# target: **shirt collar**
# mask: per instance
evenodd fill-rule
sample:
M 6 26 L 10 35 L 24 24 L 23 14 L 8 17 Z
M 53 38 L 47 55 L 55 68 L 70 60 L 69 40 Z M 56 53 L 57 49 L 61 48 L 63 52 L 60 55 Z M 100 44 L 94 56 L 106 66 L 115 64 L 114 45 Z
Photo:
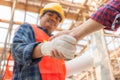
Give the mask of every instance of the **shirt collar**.
M 40 26 L 36 26 L 39 28 L 49 35 L 50 36 L 52 36 L 52 34 L 50 34 L 46 28 Z

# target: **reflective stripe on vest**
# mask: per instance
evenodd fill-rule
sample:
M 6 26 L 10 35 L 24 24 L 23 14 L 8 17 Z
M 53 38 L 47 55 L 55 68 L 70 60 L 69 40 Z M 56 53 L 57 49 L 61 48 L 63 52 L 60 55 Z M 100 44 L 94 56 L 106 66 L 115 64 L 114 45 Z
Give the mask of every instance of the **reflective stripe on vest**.
M 41 60 L 38 64 L 39 69 L 42 79 L 43 80 L 65 80 L 66 71 L 65 64 L 64 60 L 60 60 L 53 58 L 52 58 L 48 56 L 44 56 L 44 58 L 43 56 Z M 32 25 L 33 30 L 34 30 L 36 41 L 37 42 L 43 42 L 48 41 L 49 37 L 44 31 L 36 27 L 36 25 Z M 7 61 L 6 70 L 4 75 L 3 80 L 12 80 L 13 65 L 9 65 L 9 64 L 12 60 L 12 64 L 14 61 L 12 58 L 12 57 L 11 53 Z

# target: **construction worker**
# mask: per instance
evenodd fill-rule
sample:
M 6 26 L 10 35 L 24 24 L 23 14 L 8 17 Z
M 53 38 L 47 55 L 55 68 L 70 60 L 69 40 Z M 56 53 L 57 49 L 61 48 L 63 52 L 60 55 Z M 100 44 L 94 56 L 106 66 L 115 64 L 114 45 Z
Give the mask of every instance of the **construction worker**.
M 74 53 L 76 49 L 76 45 L 72 45 L 75 44 L 76 44 L 76 39 L 71 36 L 67 35 L 64 35 L 57 38 L 51 41 L 46 42 L 49 38 L 50 37 L 52 32 L 57 28 L 58 24 L 64 20 L 64 13 L 62 8 L 60 4 L 56 3 L 48 3 L 40 12 L 40 25 L 22 24 L 15 33 L 12 44 L 11 50 L 12 56 L 14 60 L 14 64 L 13 73 L 12 80 L 65 80 L 66 72 L 65 64 L 64 63 L 64 59 L 70 59 L 74 58 Z M 4 79 L 2 80 L 7 80 L 4 74 Z M 63 46 L 64 44 L 64 48 Z M 11 80 L 10 78 L 9 80 Z
M 102 29 L 110 30 L 115 31 L 120 27 L 120 0 L 111 0 L 109 1 L 105 4 L 105 5 L 101 7 L 94 13 L 93 14 L 89 19 L 79 26 L 78 27 L 71 30 L 61 32 L 51 37 L 51 40 L 55 38 L 64 34 L 66 34 L 72 36 L 78 40 L 80 40 L 84 37 L 91 33 L 99 30 Z M 67 75 L 77 73 L 81 71 L 82 69 L 80 68 L 84 66 L 84 65 L 82 66 L 80 62 L 84 60 L 85 62 L 87 59 L 88 58 L 82 60 L 80 56 L 79 58 L 75 59 L 73 59 L 70 61 L 66 62 L 66 71 L 68 71 L 67 73 L 69 74 Z M 87 66 L 86 67 L 86 68 L 90 66 L 89 65 Z M 91 59 L 93 58 L 90 59 L 91 61 L 92 64 L 92 60 Z M 69 64 L 70 62 L 71 64 Z M 70 65 L 72 64 L 72 66 Z

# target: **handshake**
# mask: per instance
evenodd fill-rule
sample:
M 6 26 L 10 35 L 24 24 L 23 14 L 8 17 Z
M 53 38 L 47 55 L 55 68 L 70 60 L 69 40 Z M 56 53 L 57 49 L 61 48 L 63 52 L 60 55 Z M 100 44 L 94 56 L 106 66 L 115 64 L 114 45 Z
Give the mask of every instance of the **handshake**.
M 74 54 L 76 50 L 76 44 L 77 40 L 73 37 L 69 35 L 62 35 L 58 37 L 57 37 L 51 41 L 46 42 L 41 45 L 41 53 L 44 55 L 50 55 L 51 51 L 54 49 L 55 49 L 59 52 L 61 52 L 66 59 L 70 59 L 74 58 Z

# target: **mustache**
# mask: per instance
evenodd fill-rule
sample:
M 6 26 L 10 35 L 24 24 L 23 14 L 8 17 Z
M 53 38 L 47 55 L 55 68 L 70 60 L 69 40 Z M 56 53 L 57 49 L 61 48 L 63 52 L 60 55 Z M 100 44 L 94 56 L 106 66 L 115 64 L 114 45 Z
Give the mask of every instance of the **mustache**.
M 55 23 L 55 21 L 51 19 L 47 20 L 48 22 Z
M 54 20 L 50 19 L 46 21 L 55 25 L 53 26 L 57 26 L 56 22 Z

